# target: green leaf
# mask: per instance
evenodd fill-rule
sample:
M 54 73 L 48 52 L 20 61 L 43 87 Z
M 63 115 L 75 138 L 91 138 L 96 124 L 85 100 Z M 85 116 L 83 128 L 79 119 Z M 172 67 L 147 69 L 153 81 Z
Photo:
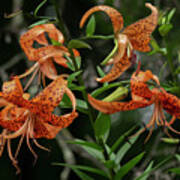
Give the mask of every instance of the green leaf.
M 180 161 L 180 154 L 176 154 L 175 156 L 178 161 Z
M 104 137 L 107 132 L 109 131 L 111 123 L 110 119 L 110 115 L 105 114 L 101 113 L 99 113 L 94 125 L 95 133 L 96 137 L 99 138 Z
M 110 53 L 101 63 L 101 65 L 106 65 L 108 62 L 113 56 L 116 52 L 118 48 L 118 41 L 115 39 L 114 41 L 115 45 L 113 49 Z
M 173 8 L 169 13 L 167 17 L 167 24 L 169 24 L 171 20 L 174 15 L 175 11 L 176 13 L 176 8 Z
M 68 48 L 72 49 L 73 48 L 77 48 L 75 49 L 81 48 L 85 48 L 92 49 L 90 45 L 85 42 L 81 40 L 77 40 L 73 39 L 74 40 L 69 41 L 68 46 Z
M 115 176 L 115 179 L 113 180 L 121 180 L 134 166 L 143 158 L 144 154 L 144 152 L 141 153 L 131 160 L 126 163 L 126 164 L 122 166 Z
M 109 102 L 122 99 L 124 97 L 128 94 L 128 88 L 124 87 L 118 87 L 117 89 L 105 98 L 104 97 L 103 101 Z
M 77 144 L 82 146 L 82 147 L 86 146 L 84 147 L 88 147 L 101 151 L 103 151 L 102 147 L 93 142 L 88 142 L 83 140 L 77 139 L 73 140 L 75 141 L 67 141 L 68 143 L 73 144 Z
M 146 169 L 142 174 L 140 174 L 142 175 L 135 179 L 138 180 L 147 180 L 148 176 L 149 177 L 151 169 L 152 171 L 153 162 L 152 160 Z M 149 172 L 149 173 L 148 174 L 148 172 Z M 145 174 L 145 175 L 144 176 L 144 174 Z
M 76 98 L 76 108 L 77 110 L 86 114 L 89 112 L 86 110 L 88 110 L 87 103 L 83 100 Z M 65 94 L 63 97 L 62 101 L 60 103 L 60 107 L 63 108 L 72 108 L 72 104 L 68 96 Z
M 81 57 L 79 56 L 77 57 L 75 57 L 75 59 L 78 69 L 82 68 L 81 67 Z
M 92 36 L 94 34 L 96 25 L 95 19 L 94 15 L 92 15 L 86 27 L 86 35 L 88 36 Z
M 65 54 L 64 55 L 64 56 L 68 61 L 66 64 L 69 66 L 67 67 L 73 71 L 75 71 L 75 67 L 74 66 L 71 58 Z
M 109 169 L 113 169 L 115 167 L 115 163 L 114 160 L 107 160 L 109 161 L 105 161 L 104 165 Z
M 105 75 L 105 74 L 101 68 L 99 67 L 101 66 L 97 66 L 97 70 L 100 77 L 104 77 Z M 109 84 L 106 82 L 102 84 L 104 85 L 102 86 L 107 86 Z
M 132 128 L 119 137 L 116 141 L 116 142 L 112 145 L 109 155 L 111 155 L 113 151 L 114 153 L 115 151 L 119 146 L 126 138 L 128 135 L 129 137 L 129 135 L 135 128 L 136 127 L 132 127 Z
M 164 24 L 162 25 L 158 28 L 159 32 L 161 35 L 162 36 L 166 36 L 168 33 L 173 27 L 173 25 L 171 24 Z
M 180 140 L 179 139 L 169 138 L 161 138 L 162 141 L 169 144 L 179 144 Z
M 86 174 L 77 169 L 73 169 L 75 168 L 71 169 L 76 173 L 79 178 L 83 180 L 95 180 Z
M 178 168 L 174 168 L 168 169 L 168 172 L 170 172 L 174 173 L 178 175 L 180 175 L 180 167 Z
M 34 12 L 34 16 L 37 17 L 37 14 L 39 10 L 47 1 L 48 0 L 43 0 L 36 8 Z
M 155 52 L 158 52 L 160 48 L 157 42 L 153 37 L 150 41 L 151 47 L 152 45 L 153 50 L 155 50 Z
M 72 81 L 78 76 L 82 73 L 82 70 L 75 72 L 70 75 L 69 76 L 67 80 L 68 82 L 68 86 L 71 85 Z
M 85 86 L 80 86 L 73 83 L 72 83 L 68 86 L 71 90 L 76 91 L 74 90 L 79 91 L 81 91 L 81 93 L 84 89 L 85 91 Z
M 95 157 L 97 159 L 104 161 L 104 157 L 103 155 L 102 148 L 101 148 L 97 145 L 94 143 L 95 144 L 81 140 L 78 140 L 78 142 L 76 144 L 82 145 L 80 146 L 91 155 Z
M 129 79 L 128 81 L 124 81 L 112 83 L 97 89 L 92 92 L 91 95 L 94 97 L 96 97 L 101 94 L 107 90 L 108 90 L 115 87 L 124 85 L 125 84 L 129 84 L 130 83 Z
M 115 160 L 116 164 L 119 164 L 124 156 L 131 147 L 136 141 L 138 138 L 138 136 L 137 136 L 135 137 L 134 137 L 130 139 L 129 138 L 129 142 L 126 142 L 118 151 L 116 155 L 116 156 Z
M 62 46 L 63 44 L 53 39 L 50 39 L 52 44 L 52 45 L 57 46 Z
M 138 176 L 139 179 L 137 180 L 142 180 L 140 179 L 147 176 L 145 175 L 150 175 L 151 173 L 159 168 L 163 165 L 167 163 L 168 161 L 172 159 L 173 156 L 169 156 L 160 162 L 153 168 L 145 172 L 139 177 Z
M 42 19 L 44 20 L 40 20 L 34 23 L 27 27 L 29 28 L 33 28 L 35 26 L 48 23 L 49 21 L 49 19 Z
M 79 165 L 74 165 L 62 163 L 53 163 L 53 165 L 62 166 L 68 167 L 72 169 L 84 170 L 85 171 L 100 175 L 106 177 L 107 177 L 106 173 L 103 171 L 99 169 L 90 167 L 89 166 Z

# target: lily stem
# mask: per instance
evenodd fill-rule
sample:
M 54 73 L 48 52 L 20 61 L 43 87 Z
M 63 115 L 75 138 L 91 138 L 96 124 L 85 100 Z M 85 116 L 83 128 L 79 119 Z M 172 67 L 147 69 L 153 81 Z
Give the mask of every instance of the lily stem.
M 94 113 L 88 101 L 87 93 L 85 89 L 83 89 L 82 92 L 83 98 L 86 102 L 88 107 L 88 115 L 92 126 L 94 129 L 94 119 L 93 115 Z M 69 51 L 71 55 L 72 60 L 75 70 L 76 73 L 79 69 L 75 59 L 74 53 L 73 53 L 72 49 L 69 48 Z M 85 87 L 83 79 L 81 73 L 78 77 L 78 81 L 79 85 Z

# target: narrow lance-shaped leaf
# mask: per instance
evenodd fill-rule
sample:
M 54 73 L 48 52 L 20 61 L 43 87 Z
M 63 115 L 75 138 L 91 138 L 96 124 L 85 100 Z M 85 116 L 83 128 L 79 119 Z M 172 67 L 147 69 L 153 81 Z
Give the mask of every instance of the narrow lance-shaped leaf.
M 151 170 L 153 165 L 153 161 L 152 160 L 146 169 L 142 174 L 140 177 L 136 178 L 136 180 L 147 180 L 148 176 L 149 178 L 150 173 L 150 169 Z M 142 175 L 146 174 L 145 175 L 145 176 Z M 149 173 L 147 173 L 148 171 Z
M 76 173 L 79 178 L 81 178 L 81 180 L 94 180 L 94 178 L 93 178 L 81 171 L 77 169 L 72 168 L 72 170 Z
M 110 119 L 110 115 L 105 114 L 101 113 L 99 113 L 94 125 L 95 130 L 95 134 L 97 138 L 99 138 L 104 137 L 104 136 L 110 128 L 110 123 L 111 125 Z
M 140 154 L 131 160 L 129 161 L 124 165 L 123 165 L 117 173 L 114 180 L 121 180 L 134 166 L 143 158 L 144 154 L 144 152 Z
M 96 174 L 101 175 L 105 177 L 107 177 L 107 174 L 103 171 L 99 169 L 90 167 L 89 166 L 79 165 L 74 165 L 62 163 L 53 163 L 53 165 L 62 166 L 68 167 L 74 169 L 82 170 Z
M 92 49 L 90 45 L 85 42 L 80 40 L 72 39 L 68 44 L 68 48 L 72 49 L 73 48 L 77 48 L 75 49 L 81 48 L 85 48 Z
M 88 36 L 92 36 L 94 34 L 96 25 L 95 19 L 96 18 L 92 15 L 87 25 L 86 30 L 86 35 Z

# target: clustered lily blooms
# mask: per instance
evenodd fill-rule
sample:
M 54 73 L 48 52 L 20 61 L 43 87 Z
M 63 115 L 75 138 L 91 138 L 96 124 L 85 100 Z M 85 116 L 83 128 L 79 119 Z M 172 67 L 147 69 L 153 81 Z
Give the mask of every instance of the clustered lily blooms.
M 66 68 L 68 60 L 65 57 L 71 56 L 69 50 L 63 45 L 64 41 L 63 34 L 52 24 L 43 24 L 35 26 L 22 35 L 20 39 L 20 44 L 26 55 L 30 61 L 36 61 L 34 65 L 23 74 L 16 76 L 10 81 L 4 82 L 0 94 L 0 106 L 2 109 L 0 113 L 0 125 L 3 129 L 0 135 L 0 157 L 2 154 L 5 146 L 7 143 L 7 151 L 12 162 L 18 173 L 20 172 L 17 159 L 23 140 L 26 139 L 27 146 L 34 156 L 36 161 L 37 155 L 31 145 L 31 140 L 38 147 L 49 152 L 47 148 L 39 144 L 37 139 L 42 138 L 50 139 L 54 138 L 61 129 L 69 126 L 78 115 L 76 111 L 76 99 L 73 93 L 67 86 L 67 74 L 63 74 L 59 75 L 55 67 L 54 62 Z M 164 90 L 160 85 L 159 79 L 150 70 L 142 71 L 138 65 L 138 69 L 132 74 L 130 82 L 131 96 L 132 100 L 125 102 L 121 102 L 115 101 L 111 102 L 107 102 L 93 98 L 89 93 L 88 98 L 89 103 L 96 109 L 101 112 L 108 114 L 124 111 L 134 110 L 138 108 L 143 108 L 154 104 L 154 108 L 151 119 L 144 129 L 141 130 L 137 133 L 142 133 L 146 128 L 150 128 L 150 132 L 145 141 L 149 139 L 152 133 L 155 124 L 165 127 L 178 134 L 180 133 L 171 126 L 177 118 L 180 118 L 180 99 Z M 80 27 L 82 27 L 89 16 L 96 11 L 103 11 L 108 14 L 112 22 L 114 31 L 114 36 L 118 44 L 118 48 L 116 52 L 107 64 L 114 64 L 111 70 L 105 77 L 95 79 L 99 82 L 109 82 L 116 79 L 133 64 L 134 58 L 134 50 L 145 52 L 150 51 L 149 43 L 151 38 L 149 37 L 157 26 L 158 16 L 158 11 L 152 4 L 146 3 L 146 7 L 150 8 L 152 12 L 149 16 L 136 22 L 122 30 L 123 26 L 123 19 L 120 13 L 112 7 L 102 5 L 93 7 L 85 13 L 80 22 Z M 33 80 L 38 71 L 44 80 L 45 76 L 53 81 L 40 92 L 37 96 L 30 98 L 30 94 L 24 92 Z M 53 114 L 54 109 L 58 106 L 62 99 L 66 93 L 72 103 L 72 112 L 59 116 Z M 34 73 L 23 90 L 20 79 L 25 77 L 32 73 Z M 19 143 L 14 154 L 11 148 L 11 140 L 20 137 Z M 171 120 L 167 121 L 163 111 L 165 111 L 172 116 Z M 153 80 L 156 84 L 151 89 L 148 84 L 149 80 Z M 74 57 L 80 56 L 79 52 L 73 48 Z M 48 41 L 50 40 L 59 44 L 58 46 Z M 165 129 L 165 133 L 170 134 Z M 36 43 L 39 47 L 35 47 Z
M 45 24 L 43 25 L 37 25 L 21 36 L 20 41 L 21 46 L 28 58 L 33 61 L 37 61 L 33 67 L 22 75 L 16 76 L 10 81 L 3 83 L 2 92 L 0 92 L 0 107 L 4 108 L 0 111 L 0 125 L 3 129 L 0 140 L 1 145 L 0 150 L 0 156 L 2 155 L 4 147 L 7 141 L 7 148 L 9 156 L 18 173 L 20 172 L 20 167 L 19 169 L 17 158 L 23 139 L 26 139 L 27 146 L 37 160 L 37 155 L 30 144 L 30 138 L 36 146 L 44 150 L 50 151 L 38 143 L 36 139 L 41 138 L 51 139 L 55 137 L 60 130 L 69 126 L 78 115 L 76 111 L 76 100 L 74 95 L 71 90 L 67 86 L 67 74 L 58 75 L 54 65 L 53 60 L 57 63 L 67 68 L 67 61 L 64 57 L 64 54 L 70 56 L 68 49 L 64 46 L 49 45 L 44 33 L 48 33 L 49 37 L 50 38 L 58 42 L 63 43 L 64 38 L 61 32 L 57 30 L 53 24 Z M 30 99 L 30 94 L 24 92 L 20 79 L 28 75 L 34 71 L 34 73 L 30 81 L 35 77 L 38 69 L 45 75 L 53 81 L 47 86 L 34 98 Z M 54 109 L 58 106 L 64 95 L 66 93 L 72 103 L 72 112 L 70 113 L 59 116 L 53 114 Z M 16 152 L 13 155 L 11 148 L 11 140 L 18 137 L 20 137 Z M 33 45 L 35 41 L 44 46 L 36 49 Z M 78 50 L 73 49 L 75 56 L 79 56 Z M 26 86 L 30 84 L 29 81 Z

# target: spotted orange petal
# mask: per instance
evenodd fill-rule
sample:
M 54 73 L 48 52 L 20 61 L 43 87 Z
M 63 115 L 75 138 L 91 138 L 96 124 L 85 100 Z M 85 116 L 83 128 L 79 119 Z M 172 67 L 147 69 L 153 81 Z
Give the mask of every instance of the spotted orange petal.
M 102 11 L 106 13 L 110 18 L 112 22 L 115 35 L 117 35 L 123 27 L 123 18 L 121 14 L 115 9 L 111 7 L 104 5 L 101 5 L 93 7 L 86 12 L 83 16 L 80 22 L 80 28 L 82 28 L 85 22 L 89 16 L 93 13 L 98 11 Z
M 132 24 L 125 28 L 125 29 L 123 32 L 124 35 L 125 33 L 128 37 L 134 49 L 139 51 L 146 52 L 150 51 L 150 48 L 148 44 L 149 44 L 150 40 L 150 36 L 156 27 L 157 26 L 158 18 L 158 12 L 157 8 L 149 3 L 146 3 L 145 6 L 151 9 L 152 13 L 147 17 L 138 21 L 133 24 Z
M 54 108 L 58 106 L 65 92 L 66 87 L 67 85 L 67 81 L 63 78 L 67 76 L 62 75 L 60 76 L 46 87 L 46 88 L 30 101 L 31 103 L 36 104 L 40 103 L 43 107 L 44 111 L 52 112 L 54 109 Z
M 150 105 L 154 102 L 152 101 L 134 101 L 134 100 L 127 102 L 107 102 L 99 100 L 98 100 L 94 98 L 90 95 L 88 95 L 88 100 L 89 102 L 93 107 L 101 112 L 108 114 L 111 114 L 116 112 L 123 111 L 134 110 L 138 108 L 142 108 Z
M 108 82 L 112 81 L 116 79 L 126 70 L 131 66 L 131 62 L 127 56 L 124 56 L 121 58 L 122 59 L 113 64 L 113 66 L 109 73 L 102 78 L 98 78 L 96 79 L 97 81 L 102 83 L 103 82 Z

